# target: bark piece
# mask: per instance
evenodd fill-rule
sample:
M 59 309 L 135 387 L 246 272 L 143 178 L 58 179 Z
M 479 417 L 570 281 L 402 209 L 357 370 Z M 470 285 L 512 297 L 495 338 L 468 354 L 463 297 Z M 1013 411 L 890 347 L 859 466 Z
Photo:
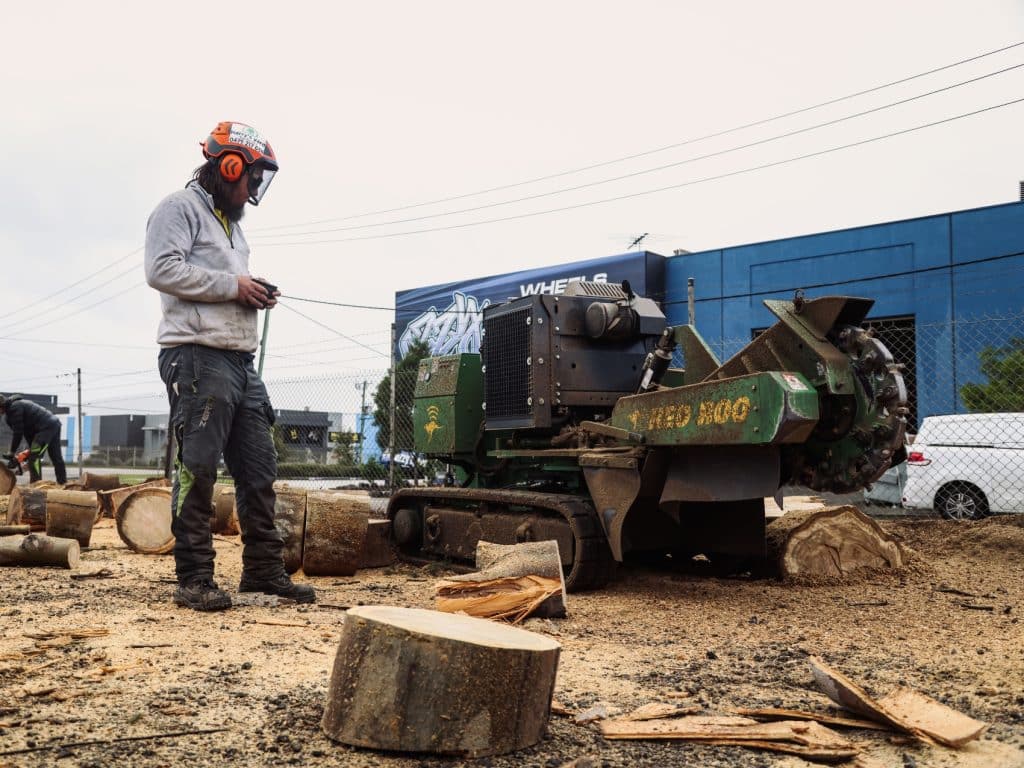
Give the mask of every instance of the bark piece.
M 859 751 L 855 744 L 831 729 L 812 721 L 784 721 L 761 723 L 748 718 L 713 716 L 690 716 L 677 718 L 640 721 L 620 719 L 603 721 L 600 726 L 605 739 L 669 739 L 711 744 L 738 745 L 799 755 L 811 759 L 836 761 L 855 757 Z
M 846 709 L 857 712 L 904 732 L 908 733 L 929 744 L 940 743 L 950 746 L 959 747 L 980 736 L 988 728 L 988 724 L 970 718 L 922 694 L 906 688 L 899 688 L 882 699 L 875 699 L 843 674 L 816 657 L 810 657 L 810 662 L 813 675 L 820 688 L 835 702 Z
M 299 570 L 303 563 L 303 545 L 306 521 L 307 494 L 305 490 L 297 490 L 283 487 L 275 489 L 276 496 L 275 507 L 275 526 L 283 541 L 283 556 L 286 572 L 292 574 Z
M 234 486 L 215 486 L 214 501 L 214 513 L 211 519 L 211 529 L 214 534 L 233 536 L 240 535 L 240 525 L 238 519 L 236 505 L 235 490 Z
M 426 610 L 383 606 L 364 606 L 348 610 L 334 665 L 321 727 L 329 738 L 351 745 L 380 749 L 476 757 L 505 753 L 534 745 L 542 738 L 549 716 L 560 646 L 548 637 L 484 620 Z
M 152 487 L 142 489 L 128 496 L 117 510 L 116 523 L 118 534 L 128 547 L 137 552 L 144 554 L 163 554 L 172 551 L 175 540 L 171 530 L 171 490 L 167 488 Z
M 119 475 L 105 474 L 101 473 L 83 472 L 79 482 L 85 489 L 94 491 L 105 490 L 112 490 L 122 486 Z
M 306 494 L 306 517 L 303 547 L 303 571 L 308 575 L 351 576 L 355 573 L 359 565 L 368 527 L 368 506 L 348 495 L 331 492 L 311 492 Z
M 76 539 L 56 538 L 34 533 L 23 537 L 5 537 L 0 540 L 0 566 L 55 566 L 69 568 L 77 567 L 80 557 L 80 546 Z
M 75 538 L 83 549 L 88 547 L 96 514 L 97 500 L 95 491 L 87 491 L 47 490 L 46 494 L 45 519 L 46 532 L 48 536 L 60 538 Z
M 97 491 L 97 522 L 101 516 L 115 517 L 117 510 L 126 498 L 136 491 L 149 487 L 168 487 L 172 484 L 167 478 L 159 478 L 134 485 L 128 486 L 122 486 L 113 489 Z
M 390 538 L 391 521 L 382 519 L 371 519 L 368 523 L 367 532 L 359 568 L 374 568 L 383 567 L 393 564 L 396 558 Z
M 9 495 L 17 482 L 17 477 L 13 471 L 8 468 L 5 464 L 0 463 L 0 495 Z
M 897 542 L 882 530 L 876 522 L 851 505 L 812 510 L 801 510 L 789 512 L 768 524 L 766 533 L 769 562 L 773 561 L 777 564 L 779 575 L 784 579 L 807 577 L 842 577 L 862 568 L 895 569 L 903 567 L 903 555 Z

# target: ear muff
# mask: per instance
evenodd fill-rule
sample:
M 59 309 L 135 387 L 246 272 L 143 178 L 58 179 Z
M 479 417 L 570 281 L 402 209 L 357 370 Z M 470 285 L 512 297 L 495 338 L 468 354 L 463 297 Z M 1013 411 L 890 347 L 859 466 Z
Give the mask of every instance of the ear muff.
M 232 183 L 237 182 L 241 177 L 245 170 L 245 163 L 241 155 L 234 153 L 226 153 L 221 158 L 219 162 L 219 169 L 221 177 L 226 181 Z

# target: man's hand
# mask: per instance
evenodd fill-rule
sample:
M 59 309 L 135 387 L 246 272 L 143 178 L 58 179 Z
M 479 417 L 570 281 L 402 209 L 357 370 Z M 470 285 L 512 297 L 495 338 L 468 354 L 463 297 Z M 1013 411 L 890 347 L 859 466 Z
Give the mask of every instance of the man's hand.
M 262 278 L 255 278 L 245 275 L 239 275 L 237 279 L 238 285 L 238 294 L 236 301 L 244 306 L 260 309 L 270 309 L 277 305 L 276 297 L 280 295 L 280 291 L 275 290 L 270 292 L 256 280 L 262 280 Z

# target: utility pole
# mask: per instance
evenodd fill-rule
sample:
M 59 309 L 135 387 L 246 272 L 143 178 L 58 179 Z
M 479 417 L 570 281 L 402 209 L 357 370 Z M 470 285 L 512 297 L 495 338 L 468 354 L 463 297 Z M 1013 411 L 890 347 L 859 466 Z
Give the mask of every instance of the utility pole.
M 84 432 L 81 399 L 82 386 L 81 385 L 81 367 L 77 368 L 77 403 L 78 435 L 78 461 L 79 479 L 83 474 L 83 436 Z
M 361 384 L 361 404 L 358 421 L 359 451 L 358 464 L 363 465 L 364 433 L 366 413 L 366 393 L 368 382 L 364 379 Z

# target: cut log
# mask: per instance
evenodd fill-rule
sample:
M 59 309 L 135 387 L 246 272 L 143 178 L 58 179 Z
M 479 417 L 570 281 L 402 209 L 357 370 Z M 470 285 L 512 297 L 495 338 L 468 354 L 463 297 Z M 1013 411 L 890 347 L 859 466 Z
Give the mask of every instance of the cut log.
M 862 568 L 875 569 L 897 569 L 903 567 L 903 555 L 898 543 L 881 529 L 876 522 L 852 506 L 840 506 L 815 510 L 800 510 L 789 512 L 768 524 L 766 533 L 769 562 L 776 565 L 779 577 L 786 579 L 813 578 L 818 577 L 841 578 Z
M 76 539 L 82 548 L 88 547 L 95 517 L 97 502 L 96 491 L 47 490 L 46 495 L 45 520 L 47 535 L 51 537 Z
M 154 480 L 149 480 L 135 485 L 123 486 L 113 489 L 96 491 L 98 501 L 97 508 L 97 521 L 103 516 L 112 518 L 116 516 L 117 509 L 129 495 L 143 488 L 152 487 L 169 487 L 171 483 L 168 479 L 162 477 Z
M 8 524 L 29 524 L 33 531 L 44 531 L 46 526 L 45 513 L 47 487 L 16 486 L 10 496 L 7 518 Z
M 17 477 L 13 471 L 8 468 L 5 464 L 0 464 L 0 495 L 9 495 L 17 482 Z
M 80 557 L 80 548 L 76 539 L 55 538 L 37 534 L 31 534 L 24 537 L 8 537 L 0 538 L 0 566 L 57 566 L 71 569 L 77 567 Z
M 28 525 L 0 525 L 0 536 L 27 535 L 31 532 L 31 527 Z
M 359 569 L 384 567 L 393 564 L 396 558 L 390 538 L 391 521 L 382 519 L 369 519 L 367 531 L 359 566 Z
M 290 574 L 299 570 L 303 564 L 303 546 L 307 509 L 307 495 L 305 490 L 296 490 L 285 488 L 276 488 L 275 517 L 275 526 L 283 541 L 283 556 L 286 572 Z
M 484 618 L 505 619 L 517 623 L 532 614 L 547 617 L 564 617 L 566 613 L 561 562 L 557 542 L 548 540 L 507 545 L 483 541 L 478 542 L 476 554 L 477 572 L 450 577 L 436 586 L 436 607 L 441 611 L 467 614 Z
M 212 532 L 219 535 L 234 536 L 239 535 L 240 527 L 237 515 L 235 493 L 235 486 L 215 486 L 214 501 L 214 512 L 211 522 Z
M 549 717 L 560 646 L 550 638 L 486 620 L 419 609 L 367 605 L 348 610 L 334 664 L 321 726 L 328 737 L 346 744 L 377 749 L 476 757 L 506 753 L 536 744 L 542 737 Z
M 173 548 L 175 540 L 171 530 L 171 490 L 167 488 L 150 487 L 139 490 L 128 496 L 120 506 L 115 517 L 118 534 L 128 547 L 137 552 L 144 554 L 164 554 L 170 552 Z
M 360 561 L 368 526 L 368 505 L 348 495 L 330 492 L 311 492 L 306 496 L 306 517 L 303 550 L 303 571 L 308 575 L 351 576 L 356 572 Z
M 118 475 L 83 472 L 79 482 L 85 489 L 94 491 L 105 490 L 112 490 L 122 486 Z

